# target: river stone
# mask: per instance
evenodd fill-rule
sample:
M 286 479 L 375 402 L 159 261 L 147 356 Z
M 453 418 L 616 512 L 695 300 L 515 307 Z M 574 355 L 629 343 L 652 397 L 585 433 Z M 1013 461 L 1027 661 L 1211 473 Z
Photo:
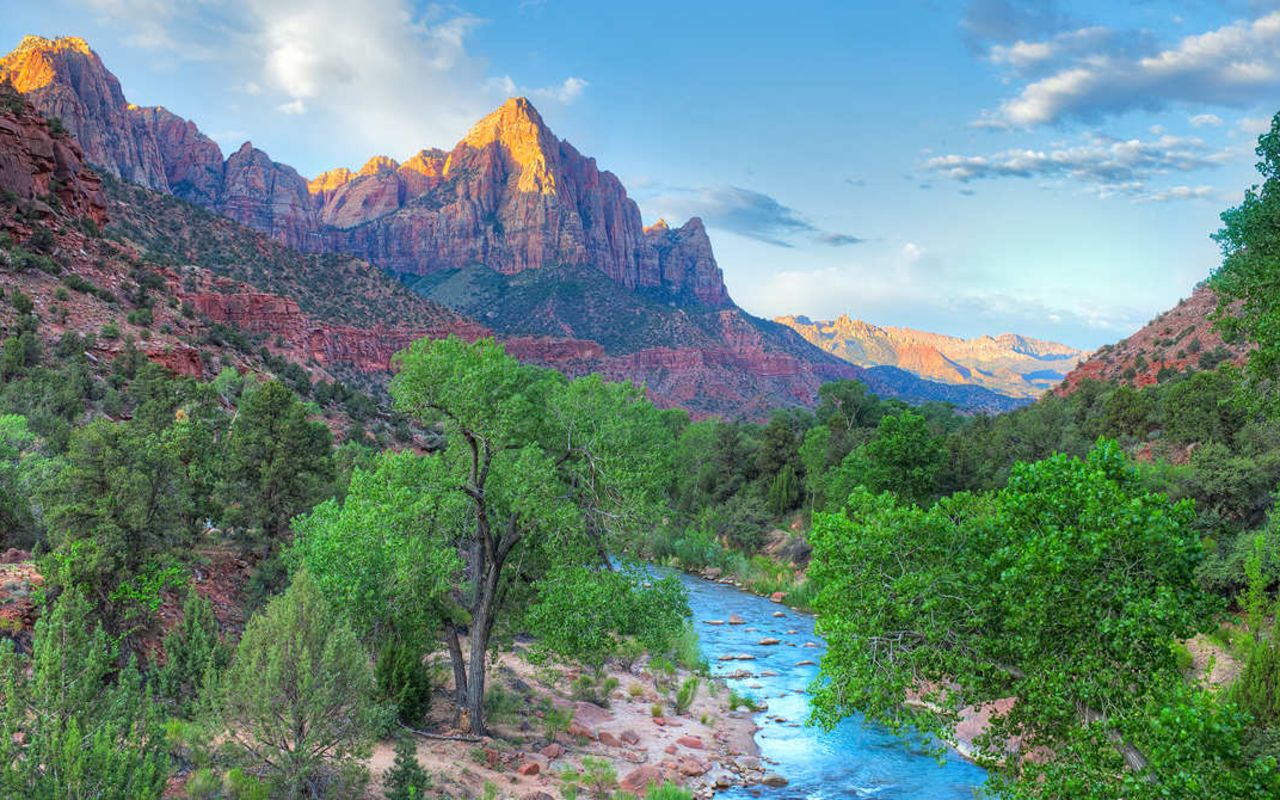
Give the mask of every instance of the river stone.
M 745 619 L 736 614 L 731 614 L 728 621 L 730 625 L 745 625 L 746 621 Z
M 788 780 L 780 774 L 771 772 L 765 774 L 761 780 L 761 784 L 774 788 L 779 788 L 784 787 L 788 784 Z

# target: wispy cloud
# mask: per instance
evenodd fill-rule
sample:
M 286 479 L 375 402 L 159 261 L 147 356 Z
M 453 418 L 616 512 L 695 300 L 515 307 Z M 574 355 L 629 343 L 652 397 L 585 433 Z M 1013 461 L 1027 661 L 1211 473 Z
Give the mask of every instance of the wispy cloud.
M 847 233 L 828 231 L 817 226 L 799 212 L 764 193 L 736 186 L 672 188 L 644 204 L 662 215 L 678 219 L 691 216 L 700 216 L 708 225 L 780 247 L 793 247 L 797 241 L 805 240 L 834 247 L 841 247 L 862 243 L 864 239 Z
M 1222 118 L 1214 114 L 1207 113 L 1203 114 L 1198 114 L 1191 116 L 1188 120 L 1193 127 L 1220 127 L 1223 123 Z
M 1051 125 L 1074 119 L 1093 120 L 1137 109 L 1159 111 L 1179 102 L 1243 108 L 1275 96 L 1280 89 L 1280 10 L 1252 19 L 1244 19 L 1204 33 L 1189 36 L 1160 49 L 1149 42 L 1102 28 L 1087 28 L 1037 41 L 1020 40 L 1010 45 L 995 45 L 989 54 L 992 60 L 1008 67 L 1015 78 L 1027 78 L 1048 63 L 1054 67 L 1025 85 L 1019 92 L 979 118 L 978 125 L 1007 128 Z
M 1148 183 L 1152 178 L 1177 173 L 1187 173 L 1216 168 L 1236 154 L 1231 150 L 1211 148 L 1200 138 L 1165 135 L 1151 140 L 1110 138 L 1096 133 L 1085 135 L 1078 144 L 1049 149 L 1009 149 L 986 155 L 967 155 L 951 154 L 927 158 L 921 168 L 926 172 L 964 183 L 999 178 L 1033 178 L 1066 179 L 1085 184 L 1101 194 L 1124 194 L 1155 199 Z M 1171 190 L 1164 191 L 1159 199 L 1202 196 Z
M 512 77 L 505 75 L 500 77 L 490 79 L 488 83 L 491 87 L 506 97 L 525 95 L 541 102 L 547 101 L 566 105 L 576 100 L 589 85 L 589 81 L 576 77 L 569 77 L 560 84 L 552 86 L 533 88 L 520 86 Z

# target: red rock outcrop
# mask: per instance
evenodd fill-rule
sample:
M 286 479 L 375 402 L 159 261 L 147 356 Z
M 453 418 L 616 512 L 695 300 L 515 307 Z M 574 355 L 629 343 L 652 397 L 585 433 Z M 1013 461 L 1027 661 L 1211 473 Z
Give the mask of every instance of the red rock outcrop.
M 199 315 L 212 321 L 231 325 L 247 332 L 266 334 L 272 338 L 279 337 L 279 348 L 300 362 L 313 361 L 322 366 L 345 364 L 365 373 L 384 373 L 391 370 L 391 357 L 420 337 L 439 338 L 453 333 L 473 340 L 489 334 L 484 327 L 470 323 L 451 323 L 445 328 L 418 329 L 379 325 L 367 328 L 326 323 L 304 314 L 293 299 L 256 291 L 231 281 L 217 281 L 212 290 L 184 293 L 180 295 Z
M 54 197 L 65 213 L 73 217 L 89 217 L 99 224 L 106 222 L 105 203 L 99 176 L 84 164 L 80 148 L 76 141 L 65 133 L 56 134 L 50 131 L 48 123 L 7 84 L 0 82 L 0 99 L 5 101 L 0 107 L 0 190 L 11 193 L 39 213 L 50 215 L 55 211 L 47 201 Z
M 481 121 L 450 152 L 423 150 L 402 165 L 385 156 L 374 156 L 357 174 L 345 169 L 328 171 L 310 183 L 247 143 L 223 163 L 219 147 L 192 124 L 162 109 L 129 106 L 118 82 L 84 40 L 70 36 L 53 40 L 32 36 L 0 62 L 0 71 L 46 115 L 58 116 L 84 146 L 88 161 L 128 180 L 204 205 L 301 250 L 331 249 L 355 254 L 395 273 L 422 274 L 481 263 L 506 274 L 558 264 L 589 264 L 628 288 L 663 289 L 680 301 L 715 307 L 732 305 L 703 226 L 697 219 L 674 231 L 663 225 L 644 231 L 638 208 L 617 178 L 552 134 L 528 99 L 514 97 Z
M 1179 371 L 1209 367 L 1223 360 L 1242 365 L 1246 359 L 1250 348 L 1246 342 L 1226 343 L 1210 318 L 1218 306 L 1218 297 L 1206 284 L 1196 286 L 1191 296 L 1182 300 L 1173 308 L 1163 313 L 1127 338 L 1113 345 L 1102 347 L 1068 374 L 1054 392 L 1063 395 L 1071 394 L 1083 380 L 1119 382 L 1138 387 L 1156 384 L 1162 371 Z
M 966 339 L 907 328 L 875 325 L 842 315 L 831 321 L 816 321 L 800 316 L 781 316 L 774 321 L 792 328 L 813 344 L 851 363 L 864 367 L 885 366 L 898 367 L 924 379 L 958 385 L 978 386 L 1013 398 L 1034 398 L 1051 388 L 1088 353 L 1066 345 L 1013 334 Z
M 208 208 L 216 207 L 221 199 L 224 179 L 223 174 L 224 165 L 221 149 L 213 140 L 201 133 L 195 123 L 184 119 L 161 107 L 131 107 L 131 112 L 155 140 L 163 163 L 168 191 L 181 198 Z

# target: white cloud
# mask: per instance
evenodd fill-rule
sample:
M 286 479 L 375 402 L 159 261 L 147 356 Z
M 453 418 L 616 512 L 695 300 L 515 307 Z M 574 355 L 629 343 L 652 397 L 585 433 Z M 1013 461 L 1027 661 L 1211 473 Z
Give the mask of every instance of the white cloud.
M 754 313 L 770 317 L 786 314 L 803 314 L 816 319 L 830 319 L 842 313 L 883 324 L 918 327 L 956 335 L 997 334 L 1008 330 L 1077 344 L 1114 338 L 1140 327 L 1149 316 L 1149 309 L 1135 309 L 1119 298 L 1075 297 L 1048 302 L 1041 296 L 1023 291 L 974 288 L 984 283 L 980 276 L 955 272 L 930 251 L 912 242 L 884 252 L 881 257 L 832 266 L 778 270 L 745 286 L 732 286 L 735 298 Z
M 425 146 L 450 146 L 477 120 L 511 94 L 524 93 L 541 103 L 569 103 L 581 97 L 589 81 L 575 75 L 549 86 L 523 89 L 510 77 L 491 78 L 489 62 L 474 53 L 470 41 L 483 19 L 449 5 L 399 0 L 74 0 L 122 29 L 130 42 L 184 58 L 216 58 L 225 63 L 235 93 L 260 100 L 260 109 L 295 115 L 304 113 L 349 142 L 350 150 L 406 156 Z
M 576 77 L 569 77 L 559 86 L 536 89 L 531 94 L 537 99 L 546 99 L 565 104 L 573 102 L 589 84 L 586 80 Z
M 1208 113 L 1192 115 L 1189 119 L 1190 124 L 1195 127 L 1217 127 L 1223 124 L 1222 118 L 1214 114 Z
M 1166 202 L 1174 200 L 1201 199 L 1216 198 L 1216 191 L 1212 186 L 1203 185 L 1195 187 L 1180 185 L 1138 196 L 1142 202 Z
M 1242 20 L 1202 34 L 1187 36 L 1164 50 L 1134 51 L 1131 46 L 1118 46 L 1102 37 L 1068 54 L 1067 62 L 1048 74 L 1025 85 L 1020 92 L 980 118 L 979 125 L 1008 128 L 1054 124 L 1070 119 L 1093 119 L 1137 109 L 1159 110 L 1175 103 L 1197 103 L 1241 107 L 1274 97 L 1280 86 L 1280 10 L 1251 20 Z M 1020 42 L 1010 47 L 996 46 L 990 57 L 1017 69 L 1047 60 L 1063 46 L 1060 37 L 1037 43 Z
M 1158 176 L 1214 169 L 1235 155 L 1233 150 L 1211 148 L 1199 138 L 1163 135 L 1151 140 L 1132 139 L 1122 140 L 1095 134 L 1087 134 L 1079 142 L 1050 149 L 1010 149 L 987 155 L 966 155 L 952 154 L 933 157 L 924 161 L 922 167 L 925 171 L 963 183 L 986 179 L 1007 178 L 1034 178 L 1067 179 L 1085 184 L 1101 195 L 1125 194 L 1148 198 L 1152 193 L 1147 182 Z M 1161 199 L 1176 199 L 1180 195 L 1174 194 Z

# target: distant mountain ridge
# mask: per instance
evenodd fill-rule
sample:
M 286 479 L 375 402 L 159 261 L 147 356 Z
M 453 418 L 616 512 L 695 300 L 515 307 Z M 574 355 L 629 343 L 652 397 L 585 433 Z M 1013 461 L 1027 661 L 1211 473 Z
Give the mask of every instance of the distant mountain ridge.
M 967 339 L 908 328 L 876 325 L 844 315 L 828 321 L 817 321 L 798 315 L 778 317 L 774 320 L 793 329 L 810 342 L 852 364 L 864 367 L 893 366 L 927 380 L 956 385 L 981 387 L 1012 398 L 1033 399 L 1058 384 L 1088 352 L 1061 343 L 1046 341 L 1011 333 Z
M 247 142 L 224 160 L 220 148 L 194 124 L 162 108 L 129 105 L 118 82 L 83 39 L 28 36 L 0 62 L 0 80 L 8 80 L 44 115 L 59 118 L 84 149 L 85 159 L 99 169 L 156 192 L 172 195 L 252 228 L 297 251 L 347 254 L 374 264 L 419 292 L 502 336 L 519 358 L 574 374 L 593 371 L 646 384 L 656 403 L 683 407 L 698 415 L 763 416 L 776 406 L 812 404 L 821 382 L 862 378 L 879 391 L 917 403 L 944 398 L 966 410 L 1001 410 L 1008 399 L 974 386 L 956 387 L 916 380 L 906 372 L 874 375 L 815 347 L 790 328 L 746 314 L 730 298 L 704 226 L 696 217 L 675 228 L 663 222 L 647 227 L 619 179 L 552 133 L 527 98 L 513 98 L 476 124 L 452 150 L 426 149 L 401 163 L 385 156 L 371 157 L 359 171 L 339 167 L 309 180 Z M 390 308 L 384 325 L 399 324 Z M 382 353 L 361 363 L 375 368 Z

